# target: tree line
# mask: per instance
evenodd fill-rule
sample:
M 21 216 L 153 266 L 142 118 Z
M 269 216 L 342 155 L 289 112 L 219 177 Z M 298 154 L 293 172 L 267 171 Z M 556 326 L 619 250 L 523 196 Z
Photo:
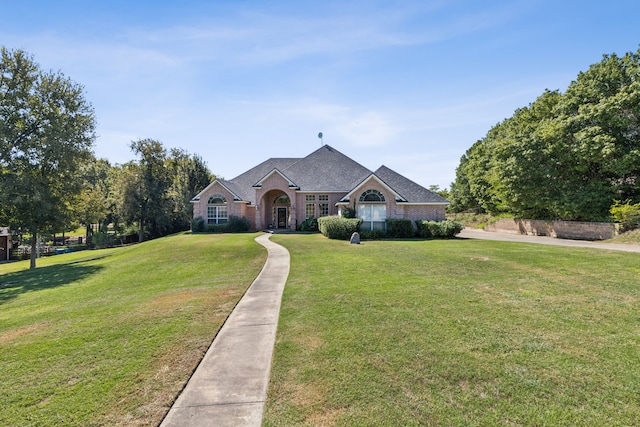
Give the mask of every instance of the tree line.
M 564 93 L 547 90 L 528 106 L 515 111 L 513 116 L 492 127 L 485 136 L 470 147 L 462 157 L 456 171 L 456 178 L 450 189 L 451 209 L 458 212 L 471 210 L 496 214 L 509 214 L 522 218 L 596 221 L 610 220 L 612 207 L 640 203 L 640 50 L 620 57 L 614 54 L 603 56 L 602 60 L 577 76 Z
M 214 178 L 202 158 L 180 149 L 166 149 L 158 140 L 146 139 L 131 142 L 130 148 L 139 159 L 120 165 L 112 165 L 106 160 L 96 158 L 92 148 L 95 141 L 95 115 L 91 104 L 85 99 L 83 87 L 72 81 L 60 72 L 44 72 L 30 55 L 21 50 L 12 50 L 2 47 L 0 51 L 0 225 L 7 226 L 15 233 L 29 236 L 31 245 L 31 268 L 35 267 L 37 237 L 45 234 L 58 233 L 83 225 L 87 227 L 87 238 L 105 239 L 114 233 L 125 234 L 133 228 L 138 240 L 157 237 L 189 228 L 191 216 L 190 199 Z

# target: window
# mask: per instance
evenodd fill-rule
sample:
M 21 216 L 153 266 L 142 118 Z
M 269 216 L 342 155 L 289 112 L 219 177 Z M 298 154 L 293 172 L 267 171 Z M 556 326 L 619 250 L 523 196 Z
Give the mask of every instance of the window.
M 386 222 L 385 224 L 386 216 L 386 204 L 365 204 L 363 205 L 359 205 L 359 218 L 362 218 L 363 222 L 361 226 L 361 230 L 385 230 Z
M 214 195 L 209 198 L 207 205 L 207 224 L 220 224 L 228 222 L 228 209 L 226 199 L 221 195 Z
M 376 190 L 371 189 L 362 193 L 362 194 L 359 200 L 361 203 L 358 207 L 358 217 L 363 220 L 361 227 L 362 230 L 385 230 L 386 226 L 386 209 L 385 198 L 383 194 Z
M 315 201 L 315 195 L 311 194 L 312 195 L 306 195 L 306 198 L 305 198 L 307 202 L 311 202 Z
M 366 191 L 361 195 L 359 202 L 385 202 L 385 198 L 383 194 L 376 190 L 371 189 Z
M 290 200 L 288 196 L 284 195 L 280 195 L 282 196 L 278 196 L 274 201 L 274 204 L 288 205 L 290 204 Z
M 328 203 L 329 199 L 329 196 L 327 195 L 319 195 L 318 198 L 319 201 L 327 201 Z
M 305 217 L 308 218 L 314 218 L 315 216 L 315 204 L 311 203 L 309 203 L 305 205 Z
M 329 204 L 327 203 L 319 203 L 319 216 L 321 217 L 330 215 L 329 214 Z

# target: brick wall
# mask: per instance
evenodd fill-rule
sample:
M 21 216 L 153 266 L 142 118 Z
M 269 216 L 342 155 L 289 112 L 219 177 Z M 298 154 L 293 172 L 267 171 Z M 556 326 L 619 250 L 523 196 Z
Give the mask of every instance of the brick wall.
M 617 225 L 613 223 L 592 222 L 562 221 L 527 220 L 505 219 L 501 219 L 496 222 L 486 226 L 485 230 L 490 231 L 517 234 L 547 236 L 559 238 L 583 240 L 604 240 L 612 238 L 617 235 Z

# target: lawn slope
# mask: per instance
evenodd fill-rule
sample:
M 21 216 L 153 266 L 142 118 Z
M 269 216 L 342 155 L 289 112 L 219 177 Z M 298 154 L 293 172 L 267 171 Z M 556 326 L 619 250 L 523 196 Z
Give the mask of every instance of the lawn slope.
M 0 264 L 0 402 L 0 425 L 41 426 L 65 425 L 80 426 L 103 425 L 157 425 L 203 355 L 220 326 L 262 267 L 266 258 L 266 251 L 254 241 L 255 234 L 229 235 L 202 235 L 180 234 L 124 248 L 78 252 L 39 260 L 37 270 L 26 270 L 28 263 Z
M 640 418 L 640 356 L 640 271 L 637 254 L 598 250 L 502 242 L 461 240 L 431 241 L 375 241 L 358 246 L 313 235 L 277 235 L 271 238 L 291 251 L 292 267 L 283 299 L 264 421 L 265 426 L 306 425 L 381 425 L 635 425 Z

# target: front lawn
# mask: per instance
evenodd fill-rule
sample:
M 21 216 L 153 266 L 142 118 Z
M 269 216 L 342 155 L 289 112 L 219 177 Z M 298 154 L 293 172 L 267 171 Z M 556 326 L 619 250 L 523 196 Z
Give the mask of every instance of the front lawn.
M 635 425 L 640 418 L 640 271 L 637 254 L 597 250 L 502 242 L 465 240 L 425 241 L 378 241 L 355 245 L 314 235 L 276 235 L 271 238 L 291 250 L 292 267 L 283 299 L 264 421 L 264 426 L 331 425 Z
M 266 250 L 254 241 L 255 234 L 225 235 L 200 235 L 180 234 L 124 248 L 76 252 L 38 260 L 38 269 L 28 270 L 28 261 L 0 265 L 0 426 L 38 426 L 157 425 L 191 374 L 225 319 L 261 269 L 266 258 Z

